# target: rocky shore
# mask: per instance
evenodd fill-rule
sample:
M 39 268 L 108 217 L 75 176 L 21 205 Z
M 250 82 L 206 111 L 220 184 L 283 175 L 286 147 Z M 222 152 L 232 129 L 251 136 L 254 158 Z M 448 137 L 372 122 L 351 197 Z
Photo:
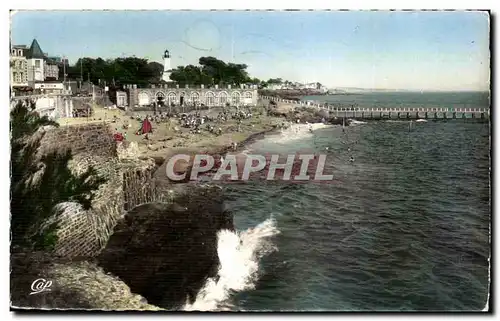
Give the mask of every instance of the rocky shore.
M 34 252 L 30 249 L 12 248 L 11 273 L 11 304 L 12 308 L 45 309 L 143 310 L 152 311 L 166 309 L 180 310 L 187 303 L 192 303 L 199 290 L 204 284 L 207 278 L 216 276 L 219 263 L 217 251 L 217 232 L 222 229 L 234 230 L 232 215 L 224 210 L 222 190 L 218 187 L 193 183 L 175 184 L 164 180 L 159 182 L 159 189 L 172 192 L 171 202 L 167 203 L 152 203 L 139 206 L 128 212 L 117 224 L 109 241 L 98 257 L 80 257 L 69 259 L 46 252 Z M 33 281 L 41 278 L 52 282 L 51 291 L 30 296 Z M 237 137 L 240 147 L 261 137 L 273 127 Z M 121 159 L 143 157 L 137 143 L 134 151 L 120 145 L 117 150 Z M 210 151 L 222 154 L 232 146 L 223 142 L 219 144 L 208 145 Z
M 55 257 L 49 253 L 37 252 L 16 251 L 11 254 L 11 281 L 10 285 L 11 305 L 12 309 L 55 309 L 70 310 L 77 309 L 115 311 L 135 310 L 156 311 L 161 309 L 148 303 L 144 297 L 132 292 L 127 284 L 115 276 L 108 274 L 91 259 L 77 259 L 71 260 Z M 30 295 L 34 281 L 41 279 L 51 282 L 50 290 Z
M 223 229 L 234 230 L 232 215 L 223 209 L 222 191 L 216 186 L 192 186 L 183 195 L 178 195 L 172 204 L 156 203 L 142 205 L 129 212 L 117 226 L 106 247 L 97 260 L 104 270 L 117 276 L 129 286 L 133 293 L 141 294 L 152 304 L 169 309 L 181 309 L 186 302 L 193 303 L 198 292 L 208 277 L 216 277 L 219 262 L 217 248 L 217 232 Z
M 154 203 L 142 205 L 128 212 L 117 225 L 105 248 L 98 257 L 82 257 L 70 259 L 55 256 L 51 253 L 35 252 L 19 248 L 13 249 L 11 259 L 11 306 L 20 308 L 53 309 L 141 310 L 180 309 L 187 303 L 192 303 L 200 288 L 204 285 L 207 277 L 216 277 L 219 263 L 217 249 L 217 232 L 222 229 L 234 230 L 232 215 L 223 209 L 223 196 L 220 187 L 207 185 L 187 184 L 178 190 L 174 201 L 170 203 Z M 52 282 L 50 291 L 31 295 L 33 282 L 39 278 Z
M 118 153 L 123 158 L 155 158 L 158 167 L 154 177 L 160 190 L 173 192 L 169 203 L 149 203 L 134 208 L 118 221 L 106 246 L 97 257 L 81 257 L 70 259 L 55 256 L 51 253 L 35 253 L 28 249 L 13 249 L 11 265 L 11 306 L 22 308 L 121 310 L 143 310 L 154 311 L 164 309 L 179 310 L 187 303 L 192 303 L 198 292 L 209 277 L 216 277 L 219 264 L 217 250 L 217 232 L 222 229 L 234 230 L 232 215 L 224 210 L 222 191 L 219 187 L 194 183 L 174 184 L 160 175 L 166 171 L 162 167 L 169 156 L 182 152 L 194 153 L 201 152 L 223 155 L 229 152 L 238 153 L 249 144 L 278 128 L 282 121 L 292 121 L 298 113 L 286 113 L 286 118 L 264 115 L 253 123 L 245 124 L 243 132 L 235 132 L 217 137 L 207 136 L 195 136 L 198 140 L 185 147 L 168 146 L 154 153 L 146 152 L 145 142 L 132 142 L 128 146 L 119 146 Z M 39 278 L 52 282 L 51 291 L 30 296 L 32 283 Z M 307 111 L 300 111 L 300 120 L 305 121 L 320 120 L 323 115 Z M 237 143 L 236 148 L 232 146 L 233 141 Z M 135 151 L 129 148 L 135 144 Z M 181 140 L 181 136 L 174 139 Z
M 290 89 L 272 90 L 268 90 L 264 89 L 259 91 L 260 94 L 264 96 L 277 96 L 284 99 L 298 100 L 304 96 L 313 96 L 326 95 L 329 93 L 322 90 L 312 89 Z

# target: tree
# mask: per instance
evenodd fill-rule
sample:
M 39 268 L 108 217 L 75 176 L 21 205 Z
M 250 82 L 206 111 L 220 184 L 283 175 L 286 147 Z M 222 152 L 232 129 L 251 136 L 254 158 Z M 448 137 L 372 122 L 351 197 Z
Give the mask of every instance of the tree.
M 55 205 L 64 202 L 78 202 L 86 209 L 90 208 L 94 192 L 105 180 L 97 175 L 94 168 L 90 167 L 82 175 L 74 175 L 67 166 L 72 157 L 70 150 L 62 153 L 54 152 L 41 156 L 37 153 L 44 133 L 40 131 L 42 126 L 59 126 L 56 122 L 52 121 L 45 116 L 41 118 L 34 109 L 34 102 L 24 103 L 20 102 L 11 110 L 11 181 L 10 192 L 12 245 L 31 246 L 47 249 L 55 243 L 55 231 L 57 227 L 53 224 L 43 231 L 39 230 L 49 217 L 57 214 L 54 210 Z
M 173 70 L 171 74 L 170 79 L 181 84 L 191 84 L 198 85 L 203 83 L 202 80 L 208 81 L 207 77 L 202 77 L 201 67 L 196 66 L 192 65 L 185 66 L 181 66 Z
M 220 84 L 224 82 L 225 75 L 228 67 L 226 63 L 213 57 L 202 57 L 199 59 L 199 63 L 202 68 L 202 72 L 206 75 L 211 78 L 213 83 Z
M 267 83 L 268 84 L 283 84 L 283 82 L 282 78 L 272 78 L 268 80 Z
M 225 62 L 213 57 L 201 57 L 199 60 L 199 66 L 190 65 L 184 66 L 180 66 L 173 70 L 170 78 L 174 81 L 183 84 L 191 84 L 198 85 L 202 84 L 206 85 L 223 84 L 236 84 L 249 83 L 253 80 L 249 76 L 246 70 L 248 66 L 244 64 L 225 63 Z
M 261 84 L 261 80 L 257 78 L 253 78 L 249 80 L 249 82 L 256 85 L 260 85 Z
M 155 62 L 149 62 L 147 66 L 150 71 L 151 75 L 151 81 L 155 83 L 157 83 L 161 82 L 164 67 L 162 64 Z
M 104 60 L 100 58 L 95 59 L 86 57 L 78 59 L 74 65 L 67 68 L 68 79 L 76 79 L 89 80 L 96 85 L 105 83 L 117 85 L 128 84 L 146 85 L 149 84 L 157 84 L 162 82 L 163 65 L 156 62 L 149 62 L 145 59 L 134 57 L 119 58 Z M 247 71 L 248 66 L 245 64 L 227 63 L 214 57 L 209 56 L 199 58 L 198 65 L 194 65 L 180 66 L 172 70 L 170 79 L 180 84 L 204 85 L 241 84 L 247 83 L 258 84 L 262 82 L 256 78 L 251 78 Z
M 149 62 L 145 59 L 133 57 L 127 57 L 125 58 L 120 58 L 104 60 L 100 58 L 95 59 L 91 58 L 81 58 L 72 66 L 67 69 L 68 78 L 75 79 L 89 80 L 96 85 L 105 83 L 118 85 L 127 84 L 133 84 L 144 85 L 150 83 L 160 83 L 163 70 L 163 65 L 156 62 Z

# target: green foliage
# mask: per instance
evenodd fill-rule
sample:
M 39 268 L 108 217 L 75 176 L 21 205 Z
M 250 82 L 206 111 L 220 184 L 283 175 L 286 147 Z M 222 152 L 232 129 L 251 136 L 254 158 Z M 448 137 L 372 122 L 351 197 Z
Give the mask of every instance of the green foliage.
M 95 192 L 105 180 L 98 176 L 94 168 L 90 167 L 86 172 L 77 176 L 70 171 L 68 164 L 72 157 L 71 151 L 61 152 L 53 152 L 39 157 L 37 152 L 40 146 L 43 135 L 36 133 L 40 127 L 46 125 L 59 126 L 46 117 L 41 117 L 35 112 L 33 102 L 26 107 L 19 103 L 11 112 L 11 185 L 10 189 L 11 199 L 11 228 L 13 245 L 31 245 L 46 246 L 55 243 L 55 227 L 51 226 L 42 233 L 37 232 L 46 220 L 56 214 L 53 209 L 55 205 L 62 202 L 78 202 L 86 209 L 90 208 L 94 190 Z
M 53 223 L 47 227 L 33 235 L 31 238 L 32 243 L 35 250 L 45 250 L 49 251 L 53 250 L 58 240 L 57 235 L 57 224 Z
M 120 58 L 104 60 L 100 58 L 95 59 L 91 58 L 81 58 L 72 66 L 66 66 L 67 79 L 78 79 L 89 80 L 95 84 L 113 84 L 117 85 L 124 84 L 132 84 L 145 85 L 149 83 L 160 83 L 163 70 L 163 65 L 156 62 L 150 62 L 146 59 L 131 57 Z M 59 68 L 60 72 L 60 78 L 63 79 L 63 68 Z
M 246 83 L 250 81 L 248 73 L 246 70 L 248 66 L 244 64 L 239 64 L 227 63 L 214 57 L 202 57 L 199 59 L 199 63 L 202 73 L 206 75 L 208 79 L 210 79 L 213 84 L 235 84 Z
M 170 79 L 180 84 L 206 85 L 223 84 L 240 84 L 253 82 L 255 79 L 250 78 L 246 70 L 248 66 L 244 64 L 227 63 L 214 57 L 201 57 L 199 60 L 199 66 L 190 65 L 184 66 L 180 66 L 173 70 Z
M 268 80 L 267 83 L 268 84 L 282 84 L 284 83 L 282 79 L 280 78 L 272 78 Z
M 163 65 L 156 62 L 149 62 L 145 59 L 134 57 L 129 57 L 125 58 L 120 58 L 104 60 L 100 58 L 95 59 L 91 58 L 81 58 L 72 66 L 66 66 L 67 79 L 78 79 L 89 80 L 95 84 L 107 85 L 135 84 L 142 86 L 149 84 L 160 84 L 162 80 Z M 238 64 L 225 62 L 214 57 L 200 57 L 197 65 L 180 66 L 172 70 L 170 79 L 182 85 L 186 84 L 191 85 L 239 84 L 246 83 L 256 84 L 264 88 L 269 83 L 283 83 L 282 78 L 271 79 L 266 82 L 249 76 L 246 64 Z M 60 71 L 60 78 L 63 78 L 63 69 L 61 66 Z

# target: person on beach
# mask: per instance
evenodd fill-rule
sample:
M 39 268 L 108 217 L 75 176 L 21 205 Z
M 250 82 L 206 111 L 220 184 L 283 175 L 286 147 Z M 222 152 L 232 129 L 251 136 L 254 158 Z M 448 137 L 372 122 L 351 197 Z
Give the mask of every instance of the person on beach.
M 118 142 L 122 142 L 124 139 L 123 134 L 119 132 L 118 131 L 115 127 L 115 129 L 114 140 Z

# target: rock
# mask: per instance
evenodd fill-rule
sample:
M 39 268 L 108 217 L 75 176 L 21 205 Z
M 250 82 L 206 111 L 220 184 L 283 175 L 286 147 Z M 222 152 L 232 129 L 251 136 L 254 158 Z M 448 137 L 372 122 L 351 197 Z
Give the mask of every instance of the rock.
M 294 109 L 293 105 L 290 104 L 278 103 L 278 105 L 275 110 L 276 112 L 285 114 L 290 112 L 294 110 Z
M 128 285 L 132 291 L 145 297 L 150 304 L 169 309 L 181 308 L 186 302 L 187 297 L 192 302 L 208 277 L 216 276 L 219 263 L 217 251 L 217 232 L 222 229 L 234 230 L 232 215 L 223 210 L 222 192 L 220 188 L 195 186 L 176 198 L 173 204 L 154 203 L 137 207 L 125 215 L 124 219 L 118 223 L 106 247 L 98 258 L 99 263 L 106 271 L 116 275 Z
M 342 125 L 344 122 L 343 117 L 331 117 L 328 119 L 328 123 L 335 125 Z M 348 122 L 345 122 L 345 126 L 348 126 Z
M 48 253 L 27 252 L 12 254 L 11 261 L 11 296 L 12 306 L 23 308 L 70 309 L 122 310 L 159 310 L 158 307 L 148 304 L 146 299 L 131 292 L 129 287 L 125 283 L 114 276 L 107 274 L 93 262 L 78 260 L 70 260 L 59 258 Z M 32 282 L 40 278 L 52 282 L 49 292 L 30 295 Z
M 121 142 L 117 144 L 117 153 L 119 158 L 122 159 L 136 159 L 140 157 L 140 151 L 137 142 L 129 142 L 131 143 L 125 142 Z
M 147 145 L 148 149 L 152 151 L 156 151 L 160 148 L 156 145 L 152 145 L 151 144 Z
M 322 109 L 318 111 L 317 110 L 316 115 L 319 117 L 327 119 L 329 118 L 329 111 L 325 109 Z

